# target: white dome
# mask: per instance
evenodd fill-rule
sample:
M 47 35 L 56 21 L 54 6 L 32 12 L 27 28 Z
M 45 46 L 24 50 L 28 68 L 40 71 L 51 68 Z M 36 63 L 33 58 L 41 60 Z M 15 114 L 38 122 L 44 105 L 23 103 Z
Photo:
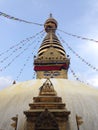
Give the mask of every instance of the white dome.
M 77 128 L 76 121 L 75 116 L 76 118 L 76 114 L 82 117 L 84 122 L 80 127 L 81 127 L 81 130 L 98 130 L 98 114 L 97 116 L 98 110 L 98 89 L 93 88 L 89 86 L 79 82 L 71 81 L 64 79 L 50 79 L 53 84 L 54 88 L 56 91 L 58 96 L 62 97 L 62 100 L 65 104 L 66 102 L 66 107 L 71 113 L 69 117 L 69 120 L 70 130 L 76 130 Z M 17 114 L 19 115 L 18 126 L 18 130 L 24 130 L 25 128 L 25 122 L 26 118 L 23 112 L 29 108 L 28 104 L 33 102 L 32 101 L 34 96 L 38 96 L 39 90 L 39 89 L 46 79 L 35 79 L 37 80 L 25 81 L 27 82 L 18 83 L 1 91 L 0 92 L 0 129 L 5 130 L 13 130 L 13 128 L 9 125 L 12 123 L 11 118 Z

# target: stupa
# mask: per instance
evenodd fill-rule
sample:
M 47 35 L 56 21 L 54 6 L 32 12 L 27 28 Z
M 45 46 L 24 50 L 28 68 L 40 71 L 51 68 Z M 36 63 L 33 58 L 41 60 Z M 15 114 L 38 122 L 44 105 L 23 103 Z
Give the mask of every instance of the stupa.
M 0 129 L 3 130 L 59 130 L 98 130 L 98 89 L 97 89 L 85 84 L 78 81 L 72 81 L 68 79 L 68 69 L 70 64 L 70 60 L 67 56 L 65 51 L 57 36 L 56 35 L 56 30 L 58 26 L 58 24 L 56 20 L 50 15 L 50 16 L 46 21 L 44 25 L 45 30 L 47 34 L 46 35 L 40 47 L 37 55 L 34 60 L 34 71 L 35 69 L 37 75 L 35 79 L 23 82 L 17 83 L 15 83 L 11 86 L 0 91 Z

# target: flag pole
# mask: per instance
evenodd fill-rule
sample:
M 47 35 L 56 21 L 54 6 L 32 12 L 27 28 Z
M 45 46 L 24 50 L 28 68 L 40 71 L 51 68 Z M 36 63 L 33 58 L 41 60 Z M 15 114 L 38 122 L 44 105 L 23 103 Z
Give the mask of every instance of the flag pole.
M 77 126 L 77 130 L 79 130 L 79 126 L 83 123 L 83 120 L 81 116 L 76 115 L 76 120 Z
M 77 123 L 77 130 L 79 130 L 79 126 L 76 118 L 76 123 Z M 77 117 L 76 117 L 77 118 Z
M 18 118 L 18 113 L 16 116 L 17 120 L 16 121 L 16 125 L 15 130 L 17 130 Z

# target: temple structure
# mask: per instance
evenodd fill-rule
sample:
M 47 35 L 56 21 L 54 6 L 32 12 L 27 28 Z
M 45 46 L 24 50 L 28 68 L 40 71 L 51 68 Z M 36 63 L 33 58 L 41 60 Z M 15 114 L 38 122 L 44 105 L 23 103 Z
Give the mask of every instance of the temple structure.
M 30 110 L 24 112 L 27 118 L 27 124 L 26 129 L 29 130 L 33 130 L 31 129 L 38 130 L 58 130 L 62 130 L 66 129 L 66 125 L 68 120 L 68 115 L 71 113 L 65 109 L 65 103 L 62 103 L 62 97 L 58 97 L 56 92 L 49 78 L 62 78 L 67 79 L 67 73 L 69 66 L 70 61 L 68 57 L 67 59 L 66 53 L 63 47 L 60 42 L 55 33 L 58 25 L 56 20 L 50 15 L 50 18 L 46 20 L 45 25 L 44 23 L 44 28 L 47 34 L 44 39 L 40 47 L 37 55 L 35 59 L 34 60 L 34 70 L 35 70 L 37 75 L 37 79 L 41 79 L 43 78 L 47 79 L 46 81 L 40 88 L 39 96 L 33 98 L 34 102 L 31 104 L 29 104 L 30 108 Z M 43 122 L 42 120 L 43 118 Z
M 91 86 L 85 84 L 78 81 L 72 81 L 68 79 L 68 69 L 70 64 L 70 60 L 65 51 L 57 36 L 56 35 L 56 31 L 58 24 L 56 20 L 50 15 L 50 16 L 46 21 L 44 25 L 44 28 L 47 34 L 46 35 L 38 51 L 38 53 L 34 60 L 34 69 L 37 75 L 35 81 L 33 78 L 33 80 L 17 83 L 14 81 L 12 86 L 9 87 L 1 91 L 0 92 L 0 130 L 56 130 L 98 130 L 98 89 L 94 88 Z

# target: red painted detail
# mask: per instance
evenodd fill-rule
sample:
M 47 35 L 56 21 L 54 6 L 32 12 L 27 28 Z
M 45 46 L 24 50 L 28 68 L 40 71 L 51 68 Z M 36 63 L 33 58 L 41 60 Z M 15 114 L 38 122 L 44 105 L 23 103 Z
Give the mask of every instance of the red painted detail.
M 65 64 L 61 65 L 57 66 L 58 65 L 52 66 L 35 66 L 34 69 L 36 71 L 44 71 L 55 70 L 68 69 L 68 66 Z

